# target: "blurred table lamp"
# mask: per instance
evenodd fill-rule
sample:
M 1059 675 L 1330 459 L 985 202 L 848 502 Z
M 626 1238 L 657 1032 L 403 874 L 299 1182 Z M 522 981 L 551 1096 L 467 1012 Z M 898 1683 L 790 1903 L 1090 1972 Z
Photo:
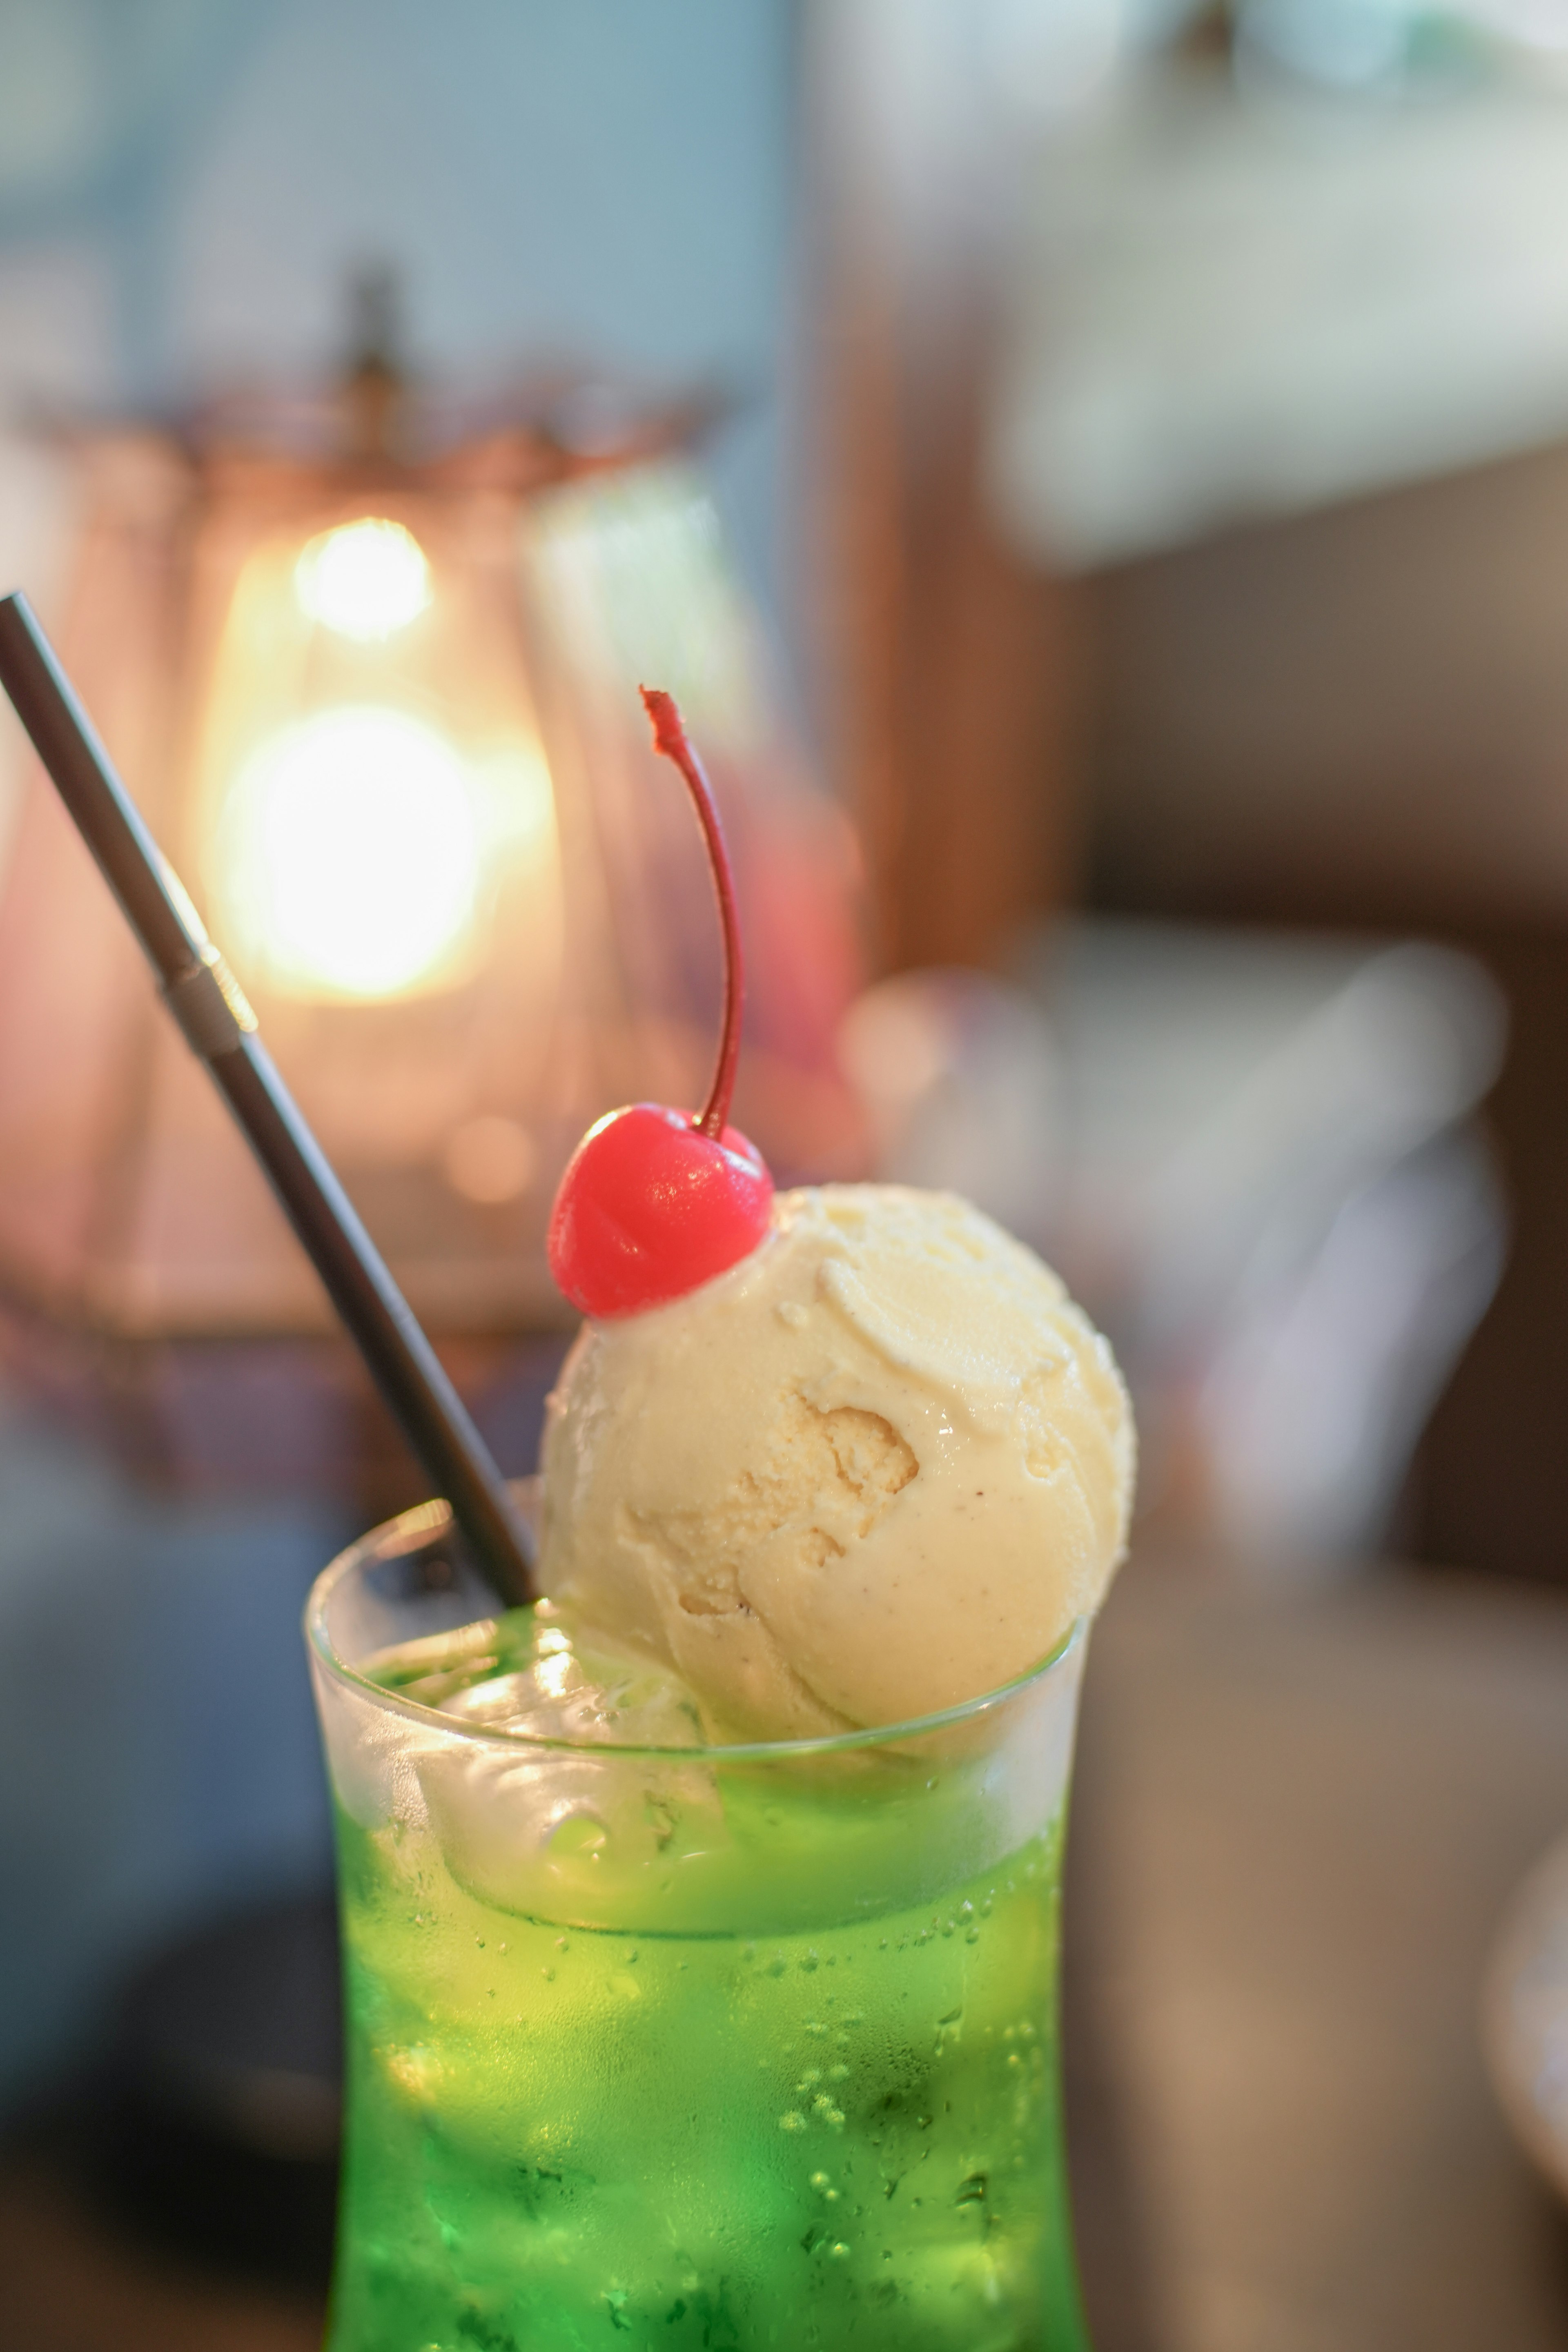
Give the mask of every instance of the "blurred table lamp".
M 174 427 L 130 426 L 78 434 L 84 523 L 61 648 L 111 752 L 256 1004 L 270 1047 L 420 1317 L 438 1339 L 494 1341 L 560 1321 L 542 1242 L 558 1171 L 590 1119 L 626 1098 L 700 1099 L 717 1028 L 719 940 L 690 813 L 655 761 L 636 689 L 641 678 L 676 692 L 709 759 L 735 849 L 753 979 L 738 1117 L 783 1177 L 852 1167 L 857 1117 L 832 1058 L 833 1030 L 858 982 L 852 846 L 841 820 L 805 782 L 773 707 L 758 627 L 726 564 L 714 510 L 686 449 L 699 415 L 689 407 L 615 427 L 581 389 L 481 404 L 416 395 L 390 359 L 384 289 L 374 289 L 360 354 L 331 399 L 224 401 Z M 42 782 L 25 798 L 0 912 L 0 1290 L 35 1338 L 79 1334 L 133 1391 L 173 1377 L 169 1344 L 300 1338 L 331 1330 L 327 1304 L 203 1075 L 153 997 L 102 885 Z

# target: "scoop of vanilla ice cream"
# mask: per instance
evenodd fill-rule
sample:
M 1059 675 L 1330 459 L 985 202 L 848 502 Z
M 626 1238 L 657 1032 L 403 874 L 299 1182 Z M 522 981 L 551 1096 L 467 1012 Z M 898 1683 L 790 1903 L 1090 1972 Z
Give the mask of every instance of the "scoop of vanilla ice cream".
M 906 1720 L 985 1694 L 1048 1655 L 1077 1619 L 1093 1612 L 1124 1549 L 1135 1454 L 1129 1404 L 1108 1346 L 1037 1256 L 960 1198 L 893 1186 L 839 1185 L 781 1194 L 769 1236 L 749 1258 L 683 1298 L 624 1319 L 584 1326 L 551 1401 L 542 1451 L 542 1583 L 552 1598 L 675 1668 L 689 1683 L 719 1733 L 786 1738 Z

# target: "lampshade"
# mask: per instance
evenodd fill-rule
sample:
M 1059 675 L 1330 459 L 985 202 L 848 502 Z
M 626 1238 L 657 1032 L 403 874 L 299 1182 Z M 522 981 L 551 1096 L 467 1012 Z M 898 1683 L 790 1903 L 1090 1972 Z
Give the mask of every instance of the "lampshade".
M 761 629 L 733 575 L 682 412 L 578 443 L 539 422 L 538 403 L 418 404 L 373 364 L 357 372 L 345 402 L 224 403 L 175 427 L 116 426 L 77 436 L 83 521 L 72 590 L 58 630 L 64 657 L 131 788 L 257 1007 L 266 1042 L 420 1317 L 437 1336 L 510 1335 L 562 1318 L 542 1255 L 547 1212 L 563 1160 L 591 1119 L 625 1099 L 700 1100 L 716 1039 L 721 973 L 710 883 L 685 797 L 649 744 L 638 682 L 669 688 L 708 758 L 731 842 L 750 952 L 747 1042 L 735 1114 L 784 1179 L 852 1171 L 861 1150 L 857 1113 L 832 1056 L 836 1024 L 858 984 L 853 845 L 842 817 L 811 787 L 779 716 Z M 330 1328 L 328 1305 L 201 1070 L 158 1005 L 117 912 L 41 778 L 32 778 L 18 818 L 0 910 L 0 1287 L 13 1306 L 53 1325 L 134 1343 L 299 1336 Z

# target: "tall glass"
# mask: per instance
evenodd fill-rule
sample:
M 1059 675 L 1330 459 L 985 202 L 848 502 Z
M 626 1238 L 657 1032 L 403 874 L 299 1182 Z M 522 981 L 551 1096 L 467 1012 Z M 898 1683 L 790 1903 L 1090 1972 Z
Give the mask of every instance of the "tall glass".
M 1060 1857 L 1082 1634 L 1019 1682 L 968 1706 L 889 1729 L 790 1743 L 668 1750 L 531 1739 L 462 1723 L 381 1686 L 363 1669 L 386 1648 L 439 1635 L 488 1612 L 447 1543 L 443 1506 L 428 1506 L 364 1537 L 322 1574 L 306 1620 L 337 1814 L 348 2015 L 346 2136 L 329 2352 L 1084 2352 L 1062 2155 L 1057 2006 Z

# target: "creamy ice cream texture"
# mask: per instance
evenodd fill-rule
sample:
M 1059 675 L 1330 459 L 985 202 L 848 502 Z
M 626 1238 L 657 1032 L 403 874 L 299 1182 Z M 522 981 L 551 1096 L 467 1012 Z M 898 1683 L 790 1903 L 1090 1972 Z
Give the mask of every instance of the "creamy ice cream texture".
M 904 1720 L 978 1696 L 1028 1670 L 1098 1605 L 1124 1548 L 1135 1454 L 1130 1407 L 1108 1346 L 1036 1255 L 961 1199 L 890 1186 L 840 1185 L 780 1195 L 769 1236 L 751 1256 L 689 1296 L 637 1315 L 584 1327 L 552 1401 L 544 1437 L 542 1582 L 553 1599 L 673 1668 L 689 1683 L 720 1736 L 795 1737 Z

